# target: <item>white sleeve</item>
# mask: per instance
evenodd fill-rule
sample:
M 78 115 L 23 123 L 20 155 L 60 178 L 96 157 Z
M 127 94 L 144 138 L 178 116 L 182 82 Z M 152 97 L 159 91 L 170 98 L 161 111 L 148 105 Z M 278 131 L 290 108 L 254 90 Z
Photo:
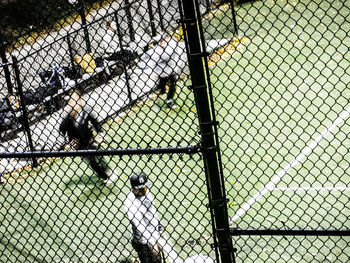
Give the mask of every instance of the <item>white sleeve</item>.
M 127 210 L 127 214 L 130 221 L 133 227 L 133 229 L 135 229 L 139 235 L 148 241 L 152 239 L 153 231 L 147 227 L 146 221 L 144 220 L 144 216 L 141 212 L 139 207 L 134 204 L 136 203 L 131 201 L 133 200 L 128 199 L 126 203 L 125 208 Z
M 149 191 L 148 195 L 148 199 L 151 200 L 152 204 L 152 205 L 150 209 L 153 215 L 153 218 L 157 221 L 157 225 L 156 223 L 157 227 L 160 223 L 160 219 L 159 219 L 157 211 L 154 205 L 154 198 L 153 196 Z

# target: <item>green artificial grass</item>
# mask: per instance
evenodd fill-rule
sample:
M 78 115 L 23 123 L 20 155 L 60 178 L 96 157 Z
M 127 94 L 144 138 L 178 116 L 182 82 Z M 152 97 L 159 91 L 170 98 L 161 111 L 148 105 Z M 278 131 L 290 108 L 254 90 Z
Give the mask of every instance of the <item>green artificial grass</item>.
M 349 6 L 338 1 L 331 4 L 326 1 L 270 1 L 249 2 L 235 7 L 239 29 L 238 35 L 233 37 L 234 53 L 222 52 L 222 59 L 209 66 L 210 77 L 218 126 L 221 156 L 230 218 L 272 181 L 273 185 L 255 201 L 232 223 L 232 227 L 260 229 L 349 229 L 348 213 L 349 149 L 348 118 L 338 119 L 348 109 L 349 87 L 349 23 L 345 19 Z M 124 211 L 123 202 L 129 190 L 128 177 L 134 172 L 143 171 L 149 175 L 159 214 L 166 228 L 166 235 L 182 259 L 200 253 L 214 257 L 210 212 L 206 207 L 208 201 L 203 162 L 199 154 L 191 155 L 108 156 L 109 165 L 120 176 L 112 186 L 104 186 L 82 158 L 56 158 L 53 163 L 22 174 L 18 182 L 6 185 L 1 189 L 0 226 L 0 261 L 9 262 L 118 262 L 136 255 L 129 243 L 129 224 Z M 163 97 L 156 99 L 152 96 L 127 111 L 125 115 L 109 121 L 104 126 L 107 132 L 104 147 L 113 149 L 192 146 L 200 142 L 195 104 L 189 80 L 178 82 L 176 100 L 179 107 L 176 111 L 166 110 Z M 235 262 L 346 262 L 350 254 L 347 237 L 242 236 L 233 238 L 237 252 Z M 206 38 L 227 38 L 233 34 L 229 7 L 224 9 L 203 23 Z M 337 119 L 336 126 L 327 132 Z M 325 137 L 318 137 L 326 131 Z

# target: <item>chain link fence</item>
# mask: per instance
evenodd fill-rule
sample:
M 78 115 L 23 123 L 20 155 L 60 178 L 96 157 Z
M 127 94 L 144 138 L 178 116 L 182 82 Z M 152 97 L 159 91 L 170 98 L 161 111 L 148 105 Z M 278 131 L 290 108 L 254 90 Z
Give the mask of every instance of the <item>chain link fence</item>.
M 345 262 L 349 261 L 349 151 L 349 61 L 349 19 L 350 1 L 239 1 L 235 7 L 238 33 L 231 43 L 221 49 L 209 58 L 209 73 L 213 88 L 214 102 L 219 124 L 218 129 L 227 196 L 231 231 L 237 251 L 236 262 Z M 228 21 L 231 13 L 227 4 L 212 18 L 222 25 Z M 209 21 L 203 21 L 204 30 L 209 37 L 223 38 L 225 30 L 215 30 L 214 34 L 207 33 L 212 25 Z
M 213 261 L 219 252 L 211 246 L 214 242 L 210 211 L 206 206 L 209 201 L 202 157 L 199 148 L 199 125 L 193 92 L 188 88 L 190 82 L 186 49 L 180 22 L 179 5 L 170 1 L 125 1 L 92 3 L 72 0 L 68 11 L 66 3 L 57 2 L 66 16 L 39 32 L 30 29 L 14 40 L 8 37 L 11 33 L 2 34 L 2 63 L 1 68 L 3 104 L 2 112 L 4 119 L 1 132 L 1 223 L 0 262 L 139 262 L 147 260 L 147 246 L 162 249 L 156 262 L 193 262 L 197 260 Z M 131 191 L 130 176 L 146 174 L 148 182 L 145 196 L 138 198 Z M 210 8 L 208 2 L 200 5 L 203 13 Z M 156 216 L 158 226 L 152 230 Z M 163 226 L 164 232 L 157 228 Z
M 156 262 L 347 262 L 349 258 L 349 160 L 348 156 L 349 46 L 349 1 L 178 1 L 136 0 L 91 2 L 79 1 L 59 1 L 40 15 L 40 26 L 25 25 L 22 31 L 13 31 L 13 25 L 4 26 L 1 32 L 0 54 L 2 61 L 0 69 L 2 101 L 0 105 L 1 159 L 0 262 L 145 262 L 148 247 L 158 249 Z M 136 196 L 141 192 L 130 187 L 131 175 L 137 175 L 140 188 L 147 186 L 146 196 Z M 140 232 L 135 231 L 143 224 L 148 225 Z M 148 183 L 143 182 L 142 174 L 147 176 Z

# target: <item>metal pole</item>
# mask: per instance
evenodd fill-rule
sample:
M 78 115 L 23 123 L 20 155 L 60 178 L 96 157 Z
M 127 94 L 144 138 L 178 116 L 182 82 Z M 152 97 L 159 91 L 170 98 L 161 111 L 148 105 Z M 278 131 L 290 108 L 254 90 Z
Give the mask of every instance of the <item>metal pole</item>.
M 23 95 L 22 83 L 21 83 L 19 70 L 18 66 L 18 62 L 16 57 L 12 56 L 14 70 L 15 72 L 15 77 L 17 84 L 18 91 L 21 103 L 22 115 L 24 130 L 26 135 L 27 135 L 29 147 L 31 152 L 35 151 L 30 131 L 29 123 L 28 119 L 28 115 L 26 107 L 26 103 L 25 99 Z M 39 166 L 37 161 L 33 156 L 32 160 L 33 164 L 33 167 Z
M 159 0 L 157 0 L 157 6 L 159 15 L 161 30 L 163 31 L 165 30 L 164 25 L 163 18 L 161 10 L 161 1 Z
M 231 6 L 232 18 L 234 26 L 234 34 L 236 34 L 237 36 L 238 32 L 238 27 L 236 19 L 235 9 L 234 8 L 234 4 L 233 0 L 230 0 L 229 2 L 230 8 Z
M 132 22 L 132 16 L 130 10 L 129 0 L 125 0 L 126 10 L 126 14 L 129 31 L 131 41 L 134 41 L 135 39 L 135 33 Z
M 8 91 L 9 94 L 13 94 L 13 87 L 11 81 L 10 73 L 8 65 L 8 61 L 6 56 L 5 47 L 5 43 L 2 35 L 0 31 L 0 54 L 2 61 L 4 69 L 5 77 L 7 85 Z
M 156 30 L 154 21 L 154 17 L 152 9 L 152 5 L 151 0 L 147 0 L 148 9 L 149 13 L 151 28 L 152 35 L 153 37 L 156 36 Z
M 86 44 L 87 49 L 87 53 L 91 53 L 91 43 L 90 43 L 88 31 L 86 25 L 87 23 L 84 11 L 84 7 L 83 0 L 78 0 L 78 11 L 81 17 L 83 30 L 84 30 L 84 36 Z
M 221 179 L 219 168 L 217 148 L 215 141 L 213 126 L 216 125 L 213 121 L 212 115 L 210 108 L 206 78 L 203 63 L 203 59 L 207 54 L 201 50 L 198 23 L 193 0 L 182 0 L 184 15 L 184 20 L 185 26 L 184 31 L 187 36 L 188 42 L 189 62 L 190 72 L 192 80 L 192 87 L 194 94 L 199 120 L 201 137 L 201 148 L 210 191 L 209 196 L 209 207 L 213 210 L 214 220 L 215 236 L 218 245 L 220 257 L 222 263 L 231 263 L 235 262 L 232 242 L 229 229 L 226 199 L 224 190 L 222 186 L 224 183 Z
M 68 33 L 66 37 L 67 41 L 69 54 L 70 58 L 71 68 L 73 72 L 74 76 L 74 80 L 78 79 L 76 78 L 77 74 L 74 74 L 78 72 L 75 72 L 75 65 L 73 52 L 72 45 L 70 40 L 70 36 Z
M 124 72 L 126 83 L 127 88 L 129 103 L 133 102 L 132 101 L 132 93 L 129 81 L 130 78 L 128 73 L 127 71 L 127 67 L 122 57 L 122 63 L 124 70 Z M 117 33 L 119 41 L 119 44 L 121 48 L 122 53 L 124 50 L 122 40 L 121 30 L 120 29 L 120 25 L 119 23 L 117 11 L 115 13 L 115 19 L 117 27 Z

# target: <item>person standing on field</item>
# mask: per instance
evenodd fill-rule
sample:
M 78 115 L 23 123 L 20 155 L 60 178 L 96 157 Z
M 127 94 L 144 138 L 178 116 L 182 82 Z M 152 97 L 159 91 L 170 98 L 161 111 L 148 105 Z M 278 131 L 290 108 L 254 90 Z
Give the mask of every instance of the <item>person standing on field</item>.
M 137 173 L 139 174 L 134 174 L 130 177 L 131 189 L 124 203 L 126 212 L 132 228 L 132 245 L 138 254 L 141 263 L 161 263 L 160 248 L 158 244 L 158 241 L 164 229 L 163 225 L 161 223 L 154 205 L 154 199 L 148 188 L 148 179 L 144 173 Z
M 163 33 L 160 37 L 160 41 L 156 43 L 154 47 L 150 49 L 142 55 L 140 59 L 139 66 L 141 69 L 150 68 L 159 76 L 157 88 L 160 92 L 159 94 L 161 95 L 166 93 L 166 85 L 169 84 L 169 89 L 166 100 L 166 104 L 169 109 L 175 109 L 177 108 L 174 100 L 174 96 L 176 91 L 176 84 L 178 77 L 178 66 L 180 57 L 179 54 L 178 42 L 167 33 Z
M 65 115 L 59 128 L 60 132 L 68 135 L 68 140 L 69 138 L 71 148 L 77 150 L 81 150 L 98 149 L 98 144 L 102 141 L 102 137 L 98 136 L 95 140 L 90 123 L 94 127 L 97 132 L 101 132 L 102 128 L 90 106 L 84 105 L 79 91 L 74 91 L 69 99 L 65 109 L 66 117 Z M 111 184 L 116 178 L 118 176 L 109 169 L 103 157 L 104 156 L 86 156 L 92 168 L 97 174 L 104 184 Z

